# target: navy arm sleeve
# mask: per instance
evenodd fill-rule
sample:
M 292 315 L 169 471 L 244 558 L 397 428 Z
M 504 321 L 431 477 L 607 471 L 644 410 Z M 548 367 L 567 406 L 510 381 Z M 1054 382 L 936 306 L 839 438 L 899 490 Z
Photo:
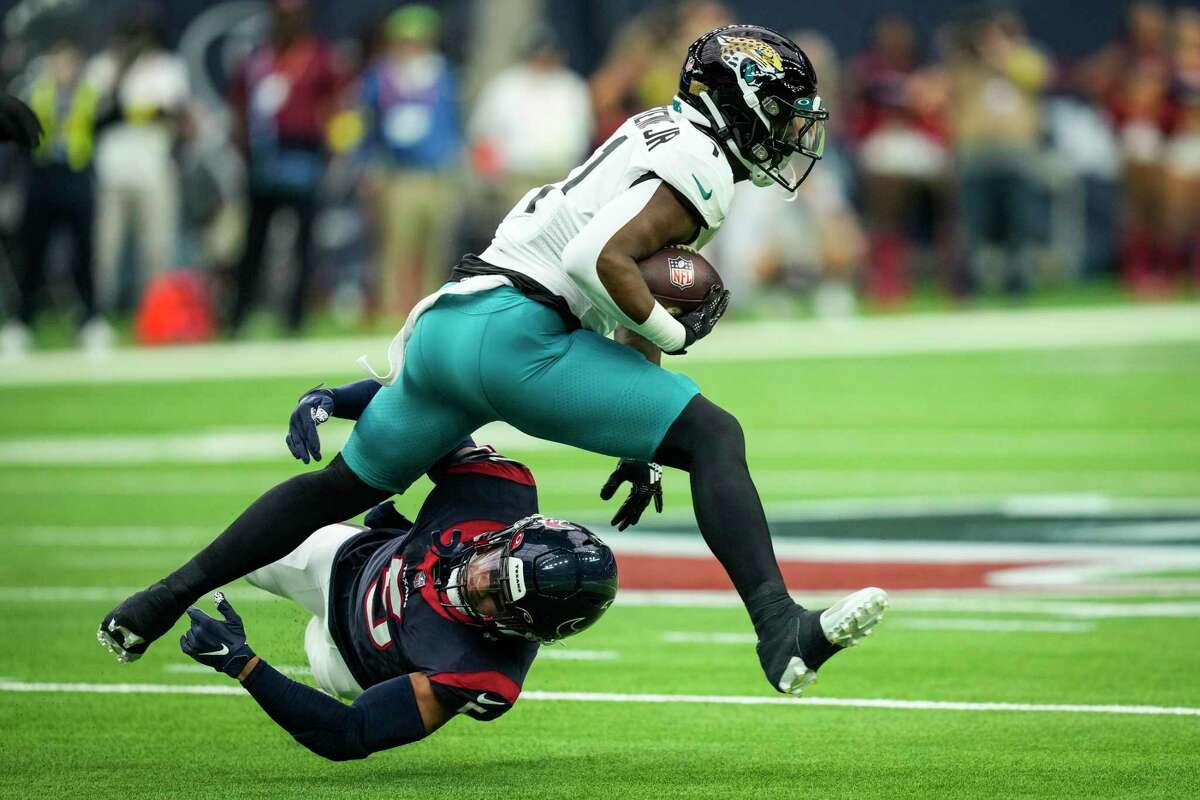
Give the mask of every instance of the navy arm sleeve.
M 349 706 L 314 689 L 285 677 L 262 660 L 242 684 L 269 716 L 299 743 L 318 755 L 334 761 L 361 759 L 374 752 L 418 741 L 427 735 L 409 677 L 405 675 L 387 680 L 368 689 Z
M 366 379 L 329 390 L 334 402 L 333 416 L 343 419 L 357 420 L 370 402 L 382 387 L 377 381 Z

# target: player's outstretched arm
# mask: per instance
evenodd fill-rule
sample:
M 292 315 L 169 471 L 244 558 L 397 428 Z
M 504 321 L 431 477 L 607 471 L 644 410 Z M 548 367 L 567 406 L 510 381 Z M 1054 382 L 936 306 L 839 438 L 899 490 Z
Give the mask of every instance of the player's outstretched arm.
M 287 678 L 253 653 L 247 644 L 243 622 L 222 594 L 217 593 L 217 609 L 225 619 L 217 620 L 192 607 L 188 611 L 192 627 L 180 638 L 183 651 L 197 661 L 238 679 L 269 716 L 304 746 L 320 756 L 337 761 L 366 758 L 371 753 L 420 740 L 444 724 L 451 716 L 436 698 L 427 677 L 422 672 L 401 676 L 371 687 L 349 706 L 312 688 Z
M 344 419 L 357 420 L 381 387 L 378 382 L 368 379 L 333 388 L 314 387 L 301 396 L 289 419 L 289 431 L 285 441 L 295 458 L 307 464 L 311 459 L 321 461 L 320 442 L 316 427 L 332 417 Z

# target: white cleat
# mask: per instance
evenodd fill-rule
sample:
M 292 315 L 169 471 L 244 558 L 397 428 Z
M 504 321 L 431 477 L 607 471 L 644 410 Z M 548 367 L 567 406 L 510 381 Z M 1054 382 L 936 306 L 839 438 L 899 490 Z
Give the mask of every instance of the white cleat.
M 130 663 L 137 660 L 141 657 L 141 653 L 127 651 L 123 643 L 107 631 L 103 625 L 97 630 L 97 641 L 114 655 L 119 663 Z M 133 633 L 123 626 L 117 625 L 114 619 L 109 621 L 109 629 L 113 632 L 121 635 L 125 644 L 132 645 L 142 641 L 141 637 Z
M 790 660 L 783 673 L 778 685 L 782 692 L 797 696 L 801 695 L 805 687 L 806 687 L 817 679 L 817 672 L 808 668 L 800 657 L 794 656 Z
M 820 622 L 823 633 L 830 643 L 844 648 L 856 645 L 872 633 L 876 625 L 882 620 L 889 601 L 886 591 L 875 587 L 868 587 L 845 597 L 821 613 Z M 793 656 L 784 670 L 778 684 L 780 691 L 797 696 L 818 677 L 817 671 L 809 668 L 799 656 Z
M 820 623 L 827 639 L 833 644 L 843 647 L 855 646 L 872 633 L 875 626 L 882 620 L 889 603 L 887 592 L 873 586 L 858 591 L 842 599 L 821 613 Z

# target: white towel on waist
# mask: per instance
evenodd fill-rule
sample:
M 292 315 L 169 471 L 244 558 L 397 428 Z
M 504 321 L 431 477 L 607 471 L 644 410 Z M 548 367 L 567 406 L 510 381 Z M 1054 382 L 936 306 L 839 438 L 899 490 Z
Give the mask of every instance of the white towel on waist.
M 390 342 L 387 352 L 389 371 L 382 376 L 371 367 L 366 355 L 360 356 L 356 363 L 365 370 L 370 377 L 385 386 L 392 386 L 399 377 L 403 366 L 404 350 L 420 315 L 429 309 L 442 297 L 448 295 L 469 295 L 512 284 L 510 279 L 501 275 L 479 275 L 466 278 L 455 283 L 445 286 L 434 293 L 422 299 L 410 312 L 403 327 Z

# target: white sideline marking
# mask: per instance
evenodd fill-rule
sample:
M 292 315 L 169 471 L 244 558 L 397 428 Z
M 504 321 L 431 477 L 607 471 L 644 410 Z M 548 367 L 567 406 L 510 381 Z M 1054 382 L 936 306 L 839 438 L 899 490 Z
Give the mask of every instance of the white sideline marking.
M 663 642 L 682 644 L 726 644 L 733 645 L 754 644 L 758 640 L 753 633 L 733 632 L 706 632 L 666 631 L 659 636 Z
M 541 647 L 538 652 L 537 659 L 568 661 L 609 661 L 618 659 L 620 656 L 618 652 L 609 650 L 576 650 L 563 647 Z
M 956 590 L 907 590 L 890 592 L 893 607 L 906 613 L 971 612 L 981 613 L 1036 614 L 1084 619 L 1161 618 L 1200 618 L 1200 601 L 1168 601 L 1123 603 L 1078 599 L 1013 595 L 990 590 Z M 93 602 L 118 602 L 145 586 L 2 586 L 0 590 L 0 603 Z M 618 607 L 741 608 L 743 604 L 735 591 L 623 590 L 618 595 Z M 279 600 L 273 594 L 239 583 L 225 592 L 232 602 L 242 603 Z M 798 601 L 817 606 L 841 599 L 847 592 L 811 592 L 795 591 L 792 596 Z M 1139 589 L 1128 596 L 1139 596 L 1145 593 Z
M 1050 704 L 877 699 L 873 698 L 838 698 L 822 697 L 792 698 L 761 696 L 641 694 L 572 692 L 544 692 L 535 690 L 521 693 L 522 698 L 543 701 L 567 701 L 590 702 L 761 705 L 823 706 L 912 710 L 977 711 L 1064 713 L 1098 713 L 1154 715 L 1200 716 L 1200 708 L 1193 707 L 1069 704 Z
M 523 692 L 521 696 L 526 701 L 757 705 L 821 706 L 910 710 L 983 711 L 1062 713 L 1100 713 L 1145 715 L 1200 716 L 1200 708 L 1194 707 L 1130 705 L 1051 704 L 880 699 L 876 698 L 828 698 L 824 697 L 792 698 L 764 696 L 606 693 L 602 692 L 557 692 L 532 690 Z M 244 696 L 246 692 L 239 687 L 228 685 L 182 685 L 138 683 L 43 683 L 0 680 L 0 691 L 20 693 L 159 694 Z
M 159 463 L 183 464 L 292 462 L 293 458 L 284 443 L 285 429 L 281 426 L 242 426 L 217 428 L 195 432 L 117 435 L 47 436 L 0 439 L 0 462 L 9 465 L 89 465 L 135 465 Z M 472 434 L 477 441 L 489 443 L 500 450 L 531 452 L 555 449 L 568 450 L 568 446 L 530 436 L 502 422 L 494 422 L 484 426 Z M 335 423 L 321 427 L 322 452 L 326 458 L 344 447 L 353 426 Z
M 903 618 L 889 621 L 889 626 L 914 629 L 995 632 L 1064 633 L 1084 633 L 1094 631 L 1096 627 L 1095 623 L 1064 621 L 1042 621 L 1011 619 L 949 618 Z
M 1200 452 L 1200 443 L 1171 431 L 1061 431 L 1046 429 L 1004 429 L 973 431 L 926 429 L 914 432 L 876 431 L 853 428 L 811 430 L 803 428 L 753 428 L 752 458 L 839 454 L 864 448 L 898 454 L 941 453 L 949 447 L 967 448 L 978 454 L 1106 452 L 1146 447 L 1151 440 L 1157 453 L 1175 452 L 1187 456 Z M 292 458 L 285 447 L 280 426 L 231 426 L 196 431 L 135 434 L 54 435 L 0 439 L 0 459 L 9 464 L 52 465 L 136 465 L 150 463 L 173 463 L 182 464 L 287 462 Z M 472 434 L 477 441 L 487 443 L 502 451 L 525 453 L 572 449 L 566 445 L 530 436 L 500 421 L 487 424 Z M 321 427 L 323 452 L 334 453 L 343 447 L 352 426 L 338 422 Z M 546 469 L 539 473 L 556 474 L 562 479 L 583 471 Z M 1092 511 L 1098 500 L 1084 495 L 1083 511 Z M 877 503 L 867 511 L 876 517 L 884 507 Z M 1032 513 L 1039 513 L 1046 501 L 1036 502 Z M 947 509 L 945 501 L 936 511 Z M 1063 509 L 1055 506 L 1051 510 L 1061 513 Z
M 869 469 L 801 469 L 766 465 L 754 468 L 755 481 L 761 492 L 810 496 L 879 493 L 910 496 L 936 487 L 947 495 L 984 494 L 999 483 L 1021 493 L 1074 491 L 1083 488 L 1078 471 L 1062 470 L 995 469 L 973 474 L 951 469 L 910 471 L 889 468 Z M 270 487 L 282 477 L 275 468 L 287 468 L 289 456 L 284 452 L 279 456 L 244 457 L 242 463 L 270 466 L 254 475 L 200 474 L 191 471 L 91 470 L 69 475 L 69 491 L 75 495 L 191 495 L 226 494 L 249 497 Z M 1200 495 L 1200 476 L 1193 470 L 1132 468 L 1106 471 L 1086 478 L 1090 488 L 1113 494 L 1133 496 Z M 9 472 L 0 486 L 0 496 L 61 496 L 64 491 L 64 477 L 44 471 Z M 585 487 L 602 483 L 609 467 L 602 465 L 595 468 L 538 468 L 538 479 L 543 485 Z M 566 447 L 527 439 L 531 444 L 497 447 L 512 454 Z M 133 466 L 140 463 L 156 463 L 157 444 L 146 450 L 148 461 L 115 463 L 108 466 Z M 89 464 L 106 464 L 102 448 L 98 448 Z M 227 454 L 220 460 L 203 463 L 234 463 Z M 587 487 L 579 494 L 590 497 L 594 491 Z M 313 469 L 297 465 L 295 472 Z M 14 452 L 16 460 L 28 458 Z M 684 479 L 672 475 L 671 482 Z M 271 448 L 284 449 L 279 442 Z M 164 463 L 190 463 L 184 460 Z
M 197 663 L 173 663 L 164 665 L 164 672 L 179 674 L 211 674 L 215 672 L 212 667 Z M 285 675 L 306 676 L 312 676 L 311 668 L 303 665 L 277 664 L 272 662 L 271 666 L 279 672 Z
M 876 453 L 940 453 L 949 448 L 964 448 L 980 454 L 1104 452 L 1142 448 L 1152 441 L 1156 452 L 1200 453 L 1200 443 L 1174 431 L 1085 429 L 1065 430 L 1044 428 L 959 430 L 929 428 L 910 431 L 878 431 L 859 428 L 831 428 L 809 429 L 801 428 L 753 428 L 752 457 L 812 456 L 816 454 L 837 454 L 867 448 Z M 210 429 L 137 434 L 51 435 L 0 439 L 0 460 L 8 464 L 69 465 L 172 463 L 180 464 L 286 462 L 292 458 L 284 446 L 282 422 L 278 426 L 224 426 Z M 531 452 L 570 450 L 569 446 L 530 436 L 504 423 L 494 421 L 474 432 L 473 437 L 502 451 Z M 343 447 L 352 427 L 341 421 L 321 426 L 323 452 L 334 453 Z M 1083 508 L 1088 511 L 1106 500 L 1085 496 Z M 1031 513 L 1040 513 L 1047 501 L 1034 499 Z M 881 505 L 877 503 L 867 511 L 878 515 Z M 1052 498 L 1052 511 L 1064 511 Z M 1080 507 L 1079 496 L 1074 496 L 1074 507 Z M 943 511 L 948 507 L 944 501 L 936 510 Z M 541 470 L 550 475 L 557 470 Z
M 1090 622 L 971 618 L 961 617 L 888 619 L 887 627 L 929 630 L 944 630 L 990 632 L 1050 633 L 1084 633 L 1094 631 L 1097 625 Z M 728 644 L 733 645 L 754 644 L 757 640 L 753 633 L 733 632 L 702 632 L 668 631 L 660 636 L 663 642 L 687 644 Z
M 1194 302 L 1139 306 L 1129 305 L 1094 308 L 963 311 L 852 319 L 834 326 L 822 321 L 727 322 L 689 356 L 687 363 L 826 357 L 856 357 L 911 353 L 1046 350 L 1081 347 L 1200 340 L 1200 315 Z M 0 385 L 145 382 L 188 380 L 311 376 L 326 379 L 360 374 L 354 361 L 365 353 L 377 364 L 382 363 L 390 337 L 357 338 L 214 344 L 149 348 L 122 348 L 101 361 L 76 351 L 39 352 L 24 360 L 8 362 L 0 373 Z

